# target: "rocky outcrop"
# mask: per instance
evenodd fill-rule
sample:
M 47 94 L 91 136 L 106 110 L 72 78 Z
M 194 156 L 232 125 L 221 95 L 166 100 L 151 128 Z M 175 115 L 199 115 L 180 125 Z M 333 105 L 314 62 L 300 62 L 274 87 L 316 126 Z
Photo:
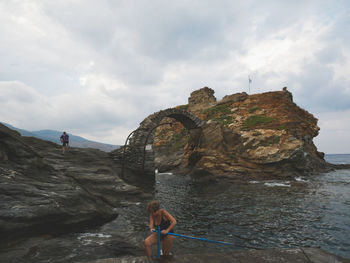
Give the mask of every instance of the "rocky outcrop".
M 206 108 L 207 107 L 215 105 L 216 101 L 216 99 L 214 95 L 214 90 L 211 89 L 207 87 L 203 88 L 192 92 L 191 95 L 188 100 L 188 111 L 193 112 L 200 112 L 203 108 L 204 104 Z
M 136 188 L 125 183 L 117 175 L 118 168 L 105 152 L 93 149 L 84 149 L 70 148 L 65 155 L 61 155 L 60 145 L 32 137 L 22 137 L 17 133 L 0 124 L 0 236 L 2 245 L 9 244 L 19 238 L 29 236 L 36 236 L 42 234 L 56 234 L 67 232 L 77 231 L 85 227 L 99 225 L 118 216 L 114 208 L 119 206 L 121 201 L 130 198 L 140 193 Z
M 164 157 L 158 160 L 157 166 L 162 165 L 169 168 L 172 164 L 181 170 L 185 171 L 189 169 L 200 169 L 218 176 L 224 176 L 234 178 L 244 175 L 253 176 L 271 176 L 284 177 L 328 170 L 332 167 L 325 162 L 323 153 L 318 152 L 312 140 L 318 133 L 317 119 L 311 114 L 297 106 L 293 101 L 292 94 L 285 88 L 281 91 L 250 95 L 243 92 L 226 96 L 222 100 L 216 101 L 213 90 L 206 87 L 191 93 L 188 105 L 179 106 L 205 121 L 199 141 L 191 141 L 190 137 L 180 136 L 185 133 L 181 124 L 172 129 L 168 127 L 163 127 L 157 131 L 155 139 L 156 144 L 155 155 L 160 155 Z M 168 156 L 181 156 L 181 162 L 174 163 L 174 158 L 165 159 L 164 153 Z M 177 150 L 173 145 L 184 145 L 184 148 Z
M 245 92 L 241 92 L 243 93 L 238 93 L 230 95 L 227 95 L 223 97 L 223 99 L 218 102 L 217 105 L 229 103 L 239 102 L 240 101 L 244 101 L 248 96 L 249 95 Z

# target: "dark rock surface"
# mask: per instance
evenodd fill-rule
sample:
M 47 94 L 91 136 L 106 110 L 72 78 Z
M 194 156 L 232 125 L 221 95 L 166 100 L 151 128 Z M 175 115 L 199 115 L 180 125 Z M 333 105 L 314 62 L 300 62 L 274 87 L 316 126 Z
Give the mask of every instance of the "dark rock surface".
M 140 192 L 136 187 L 128 185 L 118 177 L 118 168 L 107 153 L 94 149 L 87 149 L 69 148 L 65 155 L 61 155 L 61 149 L 59 145 L 32 137 L 22 137 L 17 133 L 0 124 L 0 236 L 1 242 L 0 249 L 15 244 L 19 239 L 43 234 L 56 235 L 67 232 L 73 232 L 109 221 L 118 216 L 115 208 L 119 206 L 121 201 L 135 198 Z
M 95 261 L 91 261 L 87 263 L 126 263 L 130 262 L 145 263 L 151 263 L 155 262 L 166 263 L 205 263 L 209 262 L 216 263 L 222 262 L 243 263 L 321 263 L 346 263 L 350 262 L 350 259 L 346 259 L 326 252 L 317 248 L 299 248 L 291 249 L 275 248 L 277 249 L 257 250 L 236 251 L 218 254 L 203 254 L 181 255 L 177 255 L 169 257 L 161 257 L 160 259 L 143 257 L 129 257 L 117 259 L 117 258 L 104 259 Z

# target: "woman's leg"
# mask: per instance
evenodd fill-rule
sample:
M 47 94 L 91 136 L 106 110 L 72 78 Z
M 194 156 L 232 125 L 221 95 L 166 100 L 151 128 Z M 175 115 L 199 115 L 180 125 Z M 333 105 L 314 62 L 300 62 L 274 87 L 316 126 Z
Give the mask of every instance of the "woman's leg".
M 162 246 L 163 254 L 164 255 L 169 255 L 170 253 L 174 238 L 176 237 L 168 235 L 165 237 L 164 237 Z
M 146 255 L 147 256 L 151 257 L 152 255 L 152 245 L 156 244 L 157 242 L 157 235 L 158 234 L 154 233 L 152 234 L 144 240 L 145 251 Z

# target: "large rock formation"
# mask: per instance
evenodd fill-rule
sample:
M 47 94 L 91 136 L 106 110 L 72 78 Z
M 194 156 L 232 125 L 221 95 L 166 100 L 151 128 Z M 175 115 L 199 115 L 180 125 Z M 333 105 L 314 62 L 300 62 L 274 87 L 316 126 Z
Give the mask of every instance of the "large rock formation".
M 2 245 L 9 244 L 19 238 L 29 236 L 37 236 L 41 234 L 56 234 L 67 232 L 77 231 L 88 226 L 94 226 L 110 220 L 118 216 L 114 208 L 120 206 L 121 201 L 128 198 L 132 199 L 134 195 L 139 193 L 138 189 L 125 183 L 116 175 L 118 168 L 105 152 L 93 149 L 84 149 L 70 148 L 66 155 L 61 155 L 60 145 L 32 137 L 22 137 L 16 132 L 0 124 L 0 240 Z
M 324 161 L 324 154 L 318 152 L 312 140 L 318 133 L 317 119 L 311 114 L 297 106 L 293 101 L 292 94 L 285 88 L 281 91 L 262 93 L 263 94 L 248 95 L 244 92 L 226 96 L 222 100 L 216 101 L 213 90 L 206 87 L 192 93 L 188 105 L 178 106 L 189 111 L 206 122 L 202 129 L 202 133 L 199 141 L 191 141 L 180 123 L 172 126 L 176 128 L 163 127 L 158 128 L 155 139 L 156 165 L 164 170 L 177 167 L 181 170 L 196 169 L 204 170 L 217 176 L 225 176 L 236 178 L 243 175 L 256 176 L 285 176 L 298 175 L 327 170 L 330 166 Z
M 194 113 L 200 113 L 203 108 L 203 104 L 206 107 L 214 106 L 216 102 L 216 99 L 214 95 L 214 90 L 211 89 L 207 87 L 203 88 L 195 91 L 193 91 L 188 99 L 188 111 Z

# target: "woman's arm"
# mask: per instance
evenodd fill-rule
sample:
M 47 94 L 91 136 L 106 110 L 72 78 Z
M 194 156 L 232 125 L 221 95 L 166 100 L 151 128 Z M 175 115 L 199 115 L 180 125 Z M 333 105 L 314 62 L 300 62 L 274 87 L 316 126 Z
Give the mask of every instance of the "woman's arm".
M 150 215 L 149 226 L 150 232 L 153 233 L 154 228 L 154 224 L 153 217 L 154 216 Z
M 170 226 L 164 231 L 168 232 L 171 231 L 173 229 L 177 222 L 175 218 L 169 213 L 165 210 L 163 210 L 163 213 L 166 218 L 171 222 Z

